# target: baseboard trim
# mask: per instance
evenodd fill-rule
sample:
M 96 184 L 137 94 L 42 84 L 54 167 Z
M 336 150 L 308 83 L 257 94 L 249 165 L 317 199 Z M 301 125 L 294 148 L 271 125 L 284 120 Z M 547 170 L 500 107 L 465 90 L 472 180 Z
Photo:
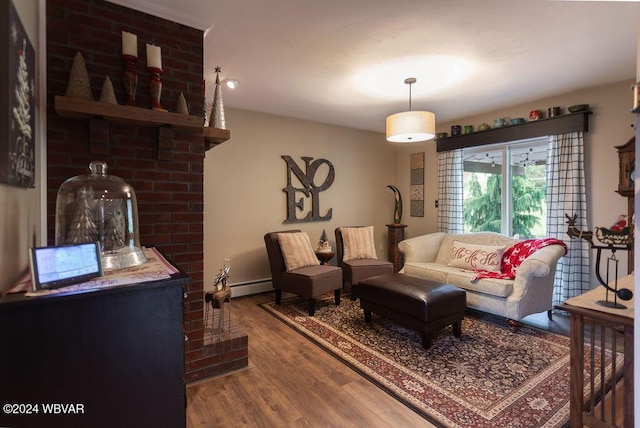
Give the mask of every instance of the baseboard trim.
M 271 278 L 266 278 L 250 281 L 242 282 L 234 284 L 230 284 L 231 294 L 232 298 L 262 293 L 266 292 L 273 291 L 273 287 L 272 283 Z

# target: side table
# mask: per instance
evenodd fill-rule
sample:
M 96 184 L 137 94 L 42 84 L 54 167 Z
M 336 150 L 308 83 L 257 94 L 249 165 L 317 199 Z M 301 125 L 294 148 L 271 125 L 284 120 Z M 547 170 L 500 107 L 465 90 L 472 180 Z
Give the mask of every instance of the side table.
M 573 297 L 555 308 L 569 312 L 571 316 L 570 369 L 570 427 L 580 427 L 584 425 L 608 427 L 634 427 L 634 313 L 632 309 L 617 309 L 604 306 L 596 302 L 605 300 L 607 292 L 602 286 L 575 297 Z M 594 367 L 599 367 L 603 373 L 607 365 L 606 359 L 597 364 L 594 355 L 605 355 L 605 352 L 612 356 L 609 365 L 613 380 L 606 380 L 607 387 L 603 390 L 597 387 L 593 379 L 584 379 L 588 375 L 600 377 L 601 383 L 603 379 L 599 374 L 594 375 Z M 619 280 L 620 285 L 630 289 L 634 289 L 634 276 L 630 275 Z M 625 357 L 621 361 L 617 357 L 621 351 Z M 632 299 L 627 305 L 633 307 Z M 596 354 L 593 350 L 599 348 Z M 590 397 L 585 403 L 586 396 Z
M 315 254 L 319 261 L 320 261 L 321 265 L 325 265 L 326 264 L 335 256 L 335 252 L 333 251 L 322 251 L 324 252 L 319 251 L 315 251 Z

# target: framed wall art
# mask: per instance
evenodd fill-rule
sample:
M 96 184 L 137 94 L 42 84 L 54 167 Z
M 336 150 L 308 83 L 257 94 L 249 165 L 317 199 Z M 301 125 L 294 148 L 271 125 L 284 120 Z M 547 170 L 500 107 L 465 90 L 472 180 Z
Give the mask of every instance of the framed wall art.
M 424 162 L 425 156 L 424 151 L 420 153 L 415 153 L 410 155 L 410 215 L 413 217 L 424 217 Z
M 0 182 L 23 187 L 31 188 L 35 187 L 35 118 L 36 93 L 35 78 L 36 74 L 35 63 L 35 51 L 27 35 L 24 27 L 11 0 L 0 0 L 0 20 L 2 20 L 0 42 L 2 49 L 2 56 L 5 66 L 0 68 L 0 98 L 4 101 L 0 108 L 0 153 Z

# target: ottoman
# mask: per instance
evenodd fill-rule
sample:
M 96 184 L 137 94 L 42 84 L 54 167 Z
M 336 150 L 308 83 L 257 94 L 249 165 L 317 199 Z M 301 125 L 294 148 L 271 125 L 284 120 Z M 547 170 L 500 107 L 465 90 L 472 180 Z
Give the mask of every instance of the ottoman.
M 360 307 L 364 310 L 365 322 L 371 322 L 371 312 L 377 313 L 417 331 L 421 334 L 422 344 L 425 349 L 429 349 L 432 333 L 448 325 L 453 325 L 453 331 L 456 338 L 461 336 L 461 325 L 466 307 L 466 295 L 465 291 L 452 285 L 439 283 L 415 276 L 399 273 L 394 273 L 369 278 L 359 282 Z

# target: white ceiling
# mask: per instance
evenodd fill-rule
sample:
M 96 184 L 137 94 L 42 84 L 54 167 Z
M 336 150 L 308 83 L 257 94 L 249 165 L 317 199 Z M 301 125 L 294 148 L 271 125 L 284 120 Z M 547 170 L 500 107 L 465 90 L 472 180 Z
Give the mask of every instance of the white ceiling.
M 526 0 L 111 0 L 116 3 L 205 31 L 204 53 L 207 100 L 211 102 L 215 65 L 222 67 L 221 78 L 237 78 L 241 84 L 236 90 L 222 89 L 225 106 L 381 132 L 387 115 L 408 109 L 409 90 L 403 79 L 410 76 L 419 79 L 412 87 L 413 109 L 435 111 L 437 121 L 446 121 L 586 88 L 636 78 L 638 2 Z M 452 59 L 464 62 L 466 68 L 460 73 L 448 69 L 444 74 L 433 76 L 434 60 Z M 435 88 L 447 78 L 457 76 L 458 80 L 441 89 Z

